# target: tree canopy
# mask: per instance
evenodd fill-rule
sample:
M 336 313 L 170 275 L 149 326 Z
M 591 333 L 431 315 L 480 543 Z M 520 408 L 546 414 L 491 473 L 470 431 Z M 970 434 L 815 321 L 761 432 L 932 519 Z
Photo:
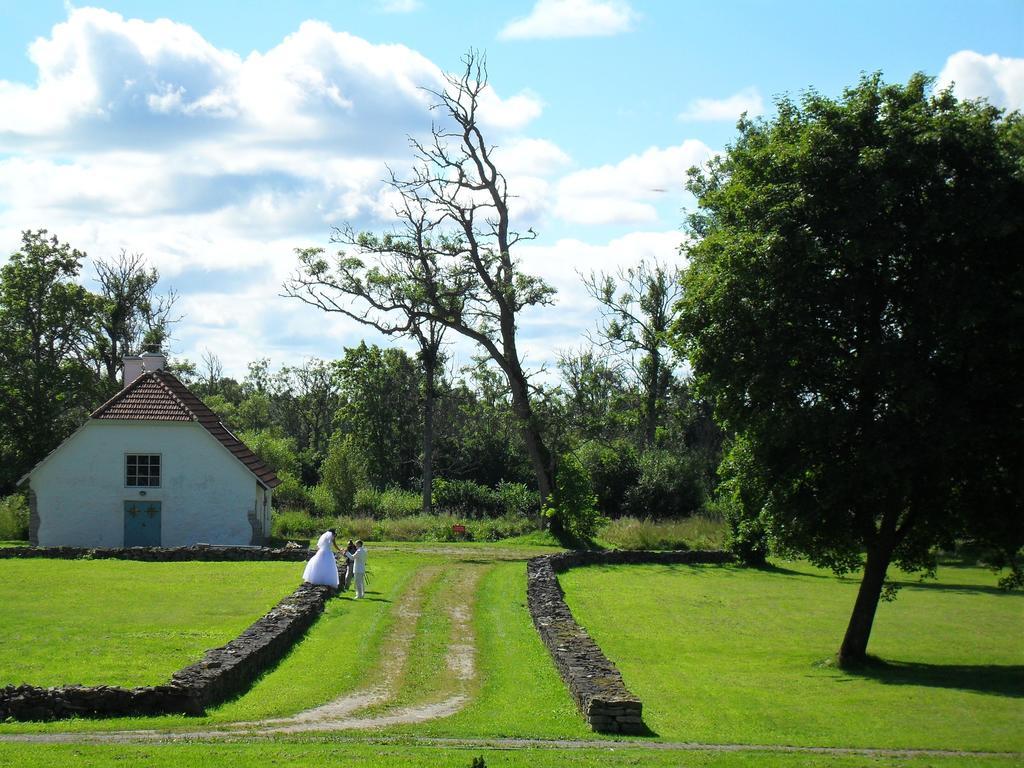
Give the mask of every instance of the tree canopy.
M 1024 390 L 1018 378 L 1024 363 L 1024 120 L 983 103 L 958 101 L 949 90 L 931 93 L 931 80 L 916 74 L 906 85 L 888 84 L 872 74 L 834 100 L 811 91 L 797 101 L 784 97 L 773 120 L 740 120 L 737 141 L 704 169 L 692 171 L 688 186 L 700 205 L 688 220 L 692 235 L 674 346 L 692 363 L 699 392 L 713 401 L 716 416 L 735 439 L 725 469 L 742 530 L 764 532 L 777 548 L 799 553 L 842 574 L 864 565 L 863 581 L 839 655 L 840 664 L 863 662 L 875 612 L 890 562 L 909 570 L 932 569 L 936 548 L 966 536 L 985 539 L 1013 558 L 1024 539 L 1022 478 L 1024 474 Z

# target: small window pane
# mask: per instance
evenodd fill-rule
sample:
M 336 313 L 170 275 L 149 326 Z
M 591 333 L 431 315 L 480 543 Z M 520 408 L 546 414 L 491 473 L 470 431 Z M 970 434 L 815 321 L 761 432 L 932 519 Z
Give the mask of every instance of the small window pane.
M 125 468 L 125 485 L 131 487 L 160 487 L 160 456 L 155 454 L 127 454 Z

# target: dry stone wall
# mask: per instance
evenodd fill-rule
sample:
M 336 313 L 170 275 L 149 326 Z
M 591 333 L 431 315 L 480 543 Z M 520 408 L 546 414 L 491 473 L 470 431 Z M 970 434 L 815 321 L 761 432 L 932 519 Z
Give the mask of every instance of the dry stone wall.
M 734 558 L 730 553 L 718 551 L 645 552 L 641 551 L 575 551 L 533 558 L 527 564 L 527 588 L 528 606 L 535 625 L 559 672 L 588 723 L 595 731 L 615 733 L 638 734 L 648 731 L 642 720 L 642 702 L 626 688 L 618 669 L 605 655 L 583 627 L 578 625 L 564 599 L 564 595 L 556 575 L 573 567 L 598 564 L 705 563 L 718 564 L 732 562 Z
M 227 645 L 207 651 L 200 661 L 175 673 L 167 684 L 133 688 L 110 686 L 69 686 L 45 688 L 27 685 L 0 687 L 0 720 L 50 720 L 78 716 L 112 716 L 178 714 L 195 715 L 244 691 L 269 667 L 279 661 L 303 635 L 323 611 L 327 599 L 337 592 L 332 587 L 303 584 Z M 0 558 L 23 557 L 45 557 L 69 559 L 78 557 L 109 558 L 154 561 L 214 560 L 273 560 L 302 561 L 313 554 L 307 549 L 268 549 L 244 547 L 199 547 L 173 548 L 138 548 L 95 550 L 68 548 L 22 548 L 0 549 Z

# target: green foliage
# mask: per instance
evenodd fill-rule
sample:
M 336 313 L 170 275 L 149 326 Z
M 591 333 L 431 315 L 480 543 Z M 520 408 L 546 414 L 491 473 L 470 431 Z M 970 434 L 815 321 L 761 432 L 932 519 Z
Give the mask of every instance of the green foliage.
M 442 542 L 465 541 L 498 541 L 521 536 L 534 532 L 536 528 L 533 522 L 524 518 L 509 516 L 481 519 L 474 519 L 448 514 L 427 515 L 415 514 L 402 517 L 374 517 L 340 515 L 326 516 L 313 516 L 301 510 L 285 510 L 273 513 L 272 524 L 273 537 L 280 539 L 313 539 L 329 528 L 335 528 L 340 538 L 361 538 L 366 541 L 427 541 Z M 452 529 L 457 524 L 466 528 L 465 533 L 457 533 Z
M 29 533 L 29 507 L 27 499 L 23 493 L 15 493 L 0 499 L 0 540 L 27 540 Z
M 0 269 L 0 493 L 13 489 L 14 482 L 68 436 L 81 423 L 100 391 L 99 379 L 89 365 L 96 326 L 97 299 L 76 281 L 85 255 L 41 231 L 23 231 L 21 248 Z
M 501 480 L 493 492 L 496 504 L 502 515 L 514 518 L 535 518 L 539 511 L 539 500 L 536 492 L 530 489 L 526 484 Z
M 631 442 L 620 439 L 607 444 L 591 441 L 584 444 L 577 452 L 577 456 L 589 474 L 600 513 L 610 517 L 616 517 L 624 513 L 624 504 L 628 491 L 640 481 L 640 463 L 637 450 Z
M 965 534 L 987 536 L 1014 552 L 1024 541 L 1024 441 L 1024 395 L 1016 371 L 1024 369 L 1024 336 L 1012 330 L 1024 323 L 1024 219 L 1024 119 L 978 102 L 958 102 L 949 90 L 933 93 L 929 79 L 915 74 L 905 86 L 884 84 L 878 75 L 865 77 L 836 101 L 810 91 L 798 102 L 782 97 L 774 120 L 740 121 L 738 139 L 726 154 L 691 175 L 689 187 L 701 206 L 688 222 L 692 235 L 676 347 L 692 364 L 700 394 L 713 402 L 718 419 L 746 442 L 750 460 L 736 465 L 744 489 L 766 489 L 756 515 L 774 541 L 840 573 L 856 568 L 866 553 L 865 594 L 854 612 L 841 656 L 851 660 L 865 658 L 870 621 L 890 561 L 909 569 L 930 569 L 935 547 Z
M 654 449 L 644 452 L 639 459 L 639 476 L 635 485 L 627 490 L 622 506 L 623 512 L 636 517 L 653 517 L 659 519 L 684 517 L 697 513 L 702 507 L 704 499 L 701 479 L 690 457 L 678 455 L 667 450 Z
M 353 514 L 375 519 L 404 517 L 418 515 L 422 510 L 422 494 L 393 487 L 382 491 L 371 488 L 360 488 L 355 495 Z
M 282 472 L 296 476 L 300 470 L 300 462 L 294 438 L 284 437 L 271 430 L 264 430 L 241 431 L 236 434 L 258 457 L 280 477 Z
M 367 484 L 366 460 L 350 436 L 337 433 L 331 439 L 327 456 L 321 467 L 321 481 L 310 494 L 315 508 L 321 514 L 348 514 L 352 510 L 357 490 Z
M 434 479 L 432 491 L 432 503 L 437 509 L 456 514 L 483 517 L 499 513 L 498 504 L 492 489 L 471 480 L 452 480 L 439 477 Z
M 727 521 L 730 529 L 729 548 L 743 562 L 756 568 L 766 565 L 770 547 L 767 533 L 760 517 L 767 495 L 766 490 L 757 483 L 758 474 L 750 464 L 754 459 L 748 441 L 742 435 L 733 441 L 720 466 L 721 481 L 716 493 L 716 503 Z
M 593 492 L 591 480 L 584 466 L 572 452 L 563 455 L 555 475 L 556 483 L 554 492 L 549 500 L 549 505 L 544 511 L 545 515 L 553 521 L 553 526 L 577 540 L 584 541 L 591 539 L 596 533 L 601 517 L 597 509 L 597 499 Z
M 359 346 L 345 349 L 344 356 L 335 366 L 341 401 L 335 416 L 335 428 L 347 434 L 364 458 L 368 480 L 376 488 L 407 485 L 415 473 L 422 432 L 422 415 L 420 389 L 420 373 L 417 363 L 400 348 L 383 349 L 361 342 Z
M 682 520 L 658 520 L 624 517 L 609 521 L 600 530 L 597 537 L 610 548 L 632 550 L 722 549 L 728 538 L 728 527 L 723 521 L 709 518 L 702 515 L 695 515 Z
M 502 481 L 493 489 L 471 480 L 454 480 L 443 478 L 435 478 L 433 483 L 432 504 L 439 511 L 477 518 L 502 516 L 523 517 L 535 515 L 538 508 L 537 495 L 524 484 Z
M 274 489 L 272 498 L 275 507 L 282 509 L 287 508 L 309 509 L 313 507 L 311 496 L 311 489 L 303 485 L 297 476 L 284 469 L 276 473 L 281 483 Z

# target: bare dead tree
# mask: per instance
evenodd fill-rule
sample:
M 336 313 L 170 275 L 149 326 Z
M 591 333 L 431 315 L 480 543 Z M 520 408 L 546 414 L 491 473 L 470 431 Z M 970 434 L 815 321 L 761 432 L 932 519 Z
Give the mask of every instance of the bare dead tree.
M 674 317 L 674 306 L 682 296 L 679 267 L 642 260 L 636 266 L 620 269 L 614 275 L 593 272 L 581 276 L 587 292 L 601 304 L 602 313 L 597 332 L 597 343 L 624 358 L 642 387 L 644 396 L 643 433 L 645 443 L 651 447 L 655 442 L 659 416 L 669 389 L 672 374 L 669 358 L 667 335 Z
M 179 321 L 181 317 L 173 317 L 171 312 L 178 296 L 173 290 L 159 297 L 154 292 L 160 276 L 156 269 L 148 267 L 142 254 L 138 253 L 129 254 L 124 249 L 114 261 L 96 260 L 95 265 L 100 286 L 99 321 L 100 331 L 96 346 L 100 366 L 108 381 L 116 384 L 125 355 L 137 354 L 149 348 L 160 348 L 169 337 L 169 326 Z
M 484 55 L 472 50 L 463 59 L 464 67 L 460 75 L 447 75 L 445 89 L 431 92 L 440 116 L 427 141 L 409 139 L 416 163 L 408 178 L 399 178 L 393 171 L 387 184 L 398 193 L 397 228 L 387 234 L 359 233 L 348 227 L 336 231 L 334 241 L 348 247 L 329 258 L 321 248 L 299 249 L 300 270 L 285 284 L 285 294 L 330 312 L 337 312 L 372 325 L 385 317 L 392 334 L 409 334 L 432 325 L 451 329 L 479 344 L 504 373 L 511 391 L 513 410 L 520 424 L 543 504 L 553 491 L 553 462 L 531 400 L 529 377 L 518 350 L 516 334 L 517 318 L 524 307 L 550 304 L 555 290 L 538 277 L 523 273 L 513 253 L 517 243 L 535 238 L 534 231 L 516 232 L 510 224 L 507 181 L 492 159 L 492 148 L 482 135 L 478 114 L 480 99 L 488 84 Z

